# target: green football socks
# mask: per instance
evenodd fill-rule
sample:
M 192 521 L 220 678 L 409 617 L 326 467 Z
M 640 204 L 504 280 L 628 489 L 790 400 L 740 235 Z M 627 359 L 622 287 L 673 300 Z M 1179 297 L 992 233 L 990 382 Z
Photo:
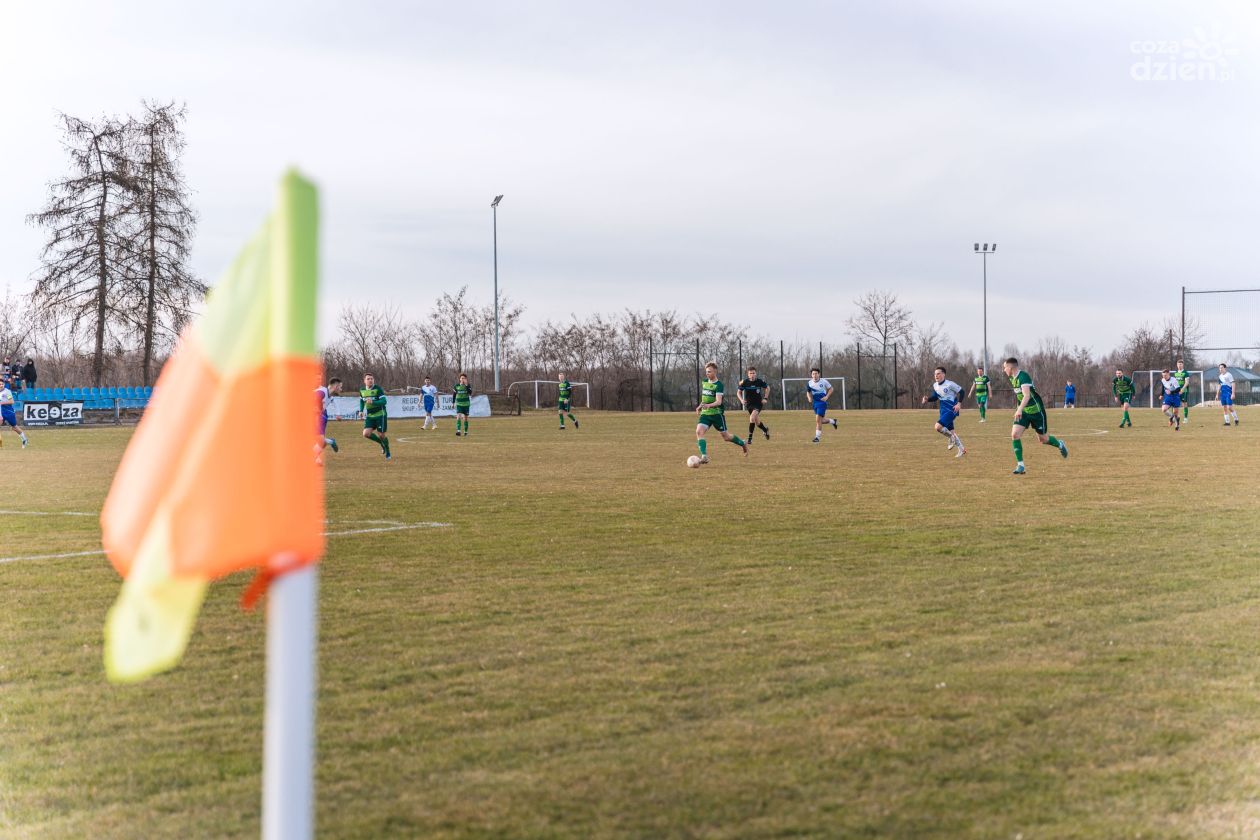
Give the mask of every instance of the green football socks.
M 1057 447 L 1056 448 L 1060 446 L 1060 441 L 1052 435 L 1047 438 L 1046 445 Z
M 1023 463 L 1023 451 L 1022 440 L 1016 439 L 1012 441 L 1012 446 L 1017 462 Z
M 702 438 L 698 439 L 697 443 L 701 456 L 707 456 L 707 441 Z
M 1131 425 L 1130 415 L 1128 410 L 1125 410 L 1123 414 L 1123 422 Z
M 732 436 L 731 442 L 736 445 L 742 447 L 746 444 L 737 436 Z

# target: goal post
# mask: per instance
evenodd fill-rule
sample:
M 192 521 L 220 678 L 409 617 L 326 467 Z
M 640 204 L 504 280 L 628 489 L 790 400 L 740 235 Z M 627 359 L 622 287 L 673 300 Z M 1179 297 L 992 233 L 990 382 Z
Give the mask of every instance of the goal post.
M 841 394 L 841 410 L 847 410 L 847 388 L 845 376 L 833 377 L 821 376 L 820 379 L 825 379 L 832 383 L 833 389 L 839 390 Z M 781 402 L 782 410 L 786 411 L 788 401 L 787 392 L 787 384 L 791 382 L 805 382 L 810 381 L 811 377 L 793 377 L 781 379 Z
M 532 386 L 535 410 L 540 408 L 541 390 L 543 386 L 549 386 L 558 387 L 560 383 L 554 380 L 523 380 L 508 384 L 506 392 L 510 394 L 516 386 Z M 590 385 L 586 382 L 570 382 L 571 386 L 575 388 L 581 387 L 585 389 L 585 408 L 591 408 Z
M 1149 397 L 1149 408 L 1156 408 L 1157 380 L 1162 381 L 1162 370 L 1155 370 L 1133 371 L 1135 377 L 1144 373 L 1148 375 Z M 1205 402 L 1204 372 L 1196 370 L 1187 371 L 1188 376 L 1187 393 L 1193 393 L 1195 380 L 1197 379 L 1199 395 L 1199 405 Z M 1186 403 L 1189 407 L 1188 394 L 1182 394 L 1187 399 Z

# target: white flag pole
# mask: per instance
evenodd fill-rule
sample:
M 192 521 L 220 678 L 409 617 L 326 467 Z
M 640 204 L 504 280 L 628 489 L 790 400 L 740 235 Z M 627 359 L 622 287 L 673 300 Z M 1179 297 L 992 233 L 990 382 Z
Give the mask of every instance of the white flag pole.
M 267 595 L 266 689 L 265 708 L 262 832 L 263 840 L 308 840 L 314 836 L 314 740 L 317 645 L 317 565 L 311 564 L 283 574 L 271 581 Z M 286 558 L 278 557 L 277 567 L 284 568 Z

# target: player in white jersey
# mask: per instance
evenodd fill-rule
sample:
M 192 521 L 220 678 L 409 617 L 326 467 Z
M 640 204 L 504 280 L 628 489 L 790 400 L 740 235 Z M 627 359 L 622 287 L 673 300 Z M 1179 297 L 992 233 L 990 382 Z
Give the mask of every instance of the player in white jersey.
M 1235 377 L 1229 372 L 1226 363 L 1218 364 L 1219 399 L 1223 412 L 1225 427 L 1231 426 L 1231 417 L 1235 426 L 1239 423 L 1239 418 L 1234 406 L 1233 395 Z
M 1163 411 L 1169 419 L 1169 425 L 1178 432 L 1181 424 L 1181 407 L 1182 403 L 1180 383 L 1173 377 L 1169 369 L 1163 369 L 1161 383 L 1163 396 L 1162 400 Z
M 18 426 L 14 404 L 14 397 L 7 377 L 0 386 L 0 431 L 5 426 L 9 426 L 20 438 L 24 449 L 28 444 L 28 440 L 23 430 Z M 0 439 L 0 446 L 2 446 L 2 439 Z
M 829 400 L 833 394 L 834 390 L 828 380 L 821 378 L 819 368 L 812 368 L 810 373 L 811 377 L 806 384 L 806 389 L 811 398 L 812 406 L 816 420 L 816 430 L 813 442 L 819 444 L 824 423 L 829 423 L 833 429 L 838 429 L 837 420 L 825 418 Z
M 954 430 L 954 421 L 960 410 L 960 396 L 963 390 L 960 385 L 946 378 L 946 368 L 936 367 L 934 373 L 934 381 L 931 394 L 922 397 L 921 404 L 925 405 L 930 401 L 939 402 L 939 414 L 934 429 L 949 440 L 947 450 L 957 447 L 958 451 L 955 457 L 960 458 L 967 453 L 961 440 Z
M 425 418 L 422 429 L 429 429 L 436 430 L 436 420 L 433 416 L 433 412 L 436 406 L 438 394 L 438 390 L 432 382 L 431 378 L 426 376 L 421 390 L 423 406 L 425 414 Z
M 326 429 L 329 416 L 328 412 L 332 404 L 332 398 L 340 394 L 342 389 L 342 380 L 335 377 L 330 379 L 328 385 L 315 389 L 315 394 L 317 405 L 319 436 L 319 440 L 315 446 L 316 463 L 322 464 L 323 451 L 325 447 L 331 447 L 335 453 L 339 451 L 338 445 L 334 438 L 326 436 Z

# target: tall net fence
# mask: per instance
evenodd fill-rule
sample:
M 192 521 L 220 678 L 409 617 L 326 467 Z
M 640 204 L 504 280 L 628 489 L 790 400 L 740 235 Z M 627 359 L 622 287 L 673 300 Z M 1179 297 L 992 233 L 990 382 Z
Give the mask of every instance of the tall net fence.
M 1183 332 L 1186 349 L 1203 352 L 1260 351 L 1260 288 L 1228 290 L 1189 290 L 1182 288 Z

